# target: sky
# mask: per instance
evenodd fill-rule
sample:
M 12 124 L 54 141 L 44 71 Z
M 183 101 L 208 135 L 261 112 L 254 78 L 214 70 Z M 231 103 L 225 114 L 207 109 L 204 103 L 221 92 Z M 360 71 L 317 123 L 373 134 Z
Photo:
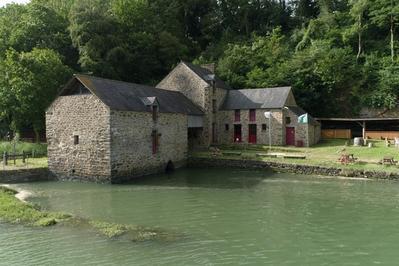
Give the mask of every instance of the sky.
M 30 1 L 31 0 L 0 0 L 0 7 L 5 6 L 6 4 L 14 2 L 15 3 L 26 3 Z

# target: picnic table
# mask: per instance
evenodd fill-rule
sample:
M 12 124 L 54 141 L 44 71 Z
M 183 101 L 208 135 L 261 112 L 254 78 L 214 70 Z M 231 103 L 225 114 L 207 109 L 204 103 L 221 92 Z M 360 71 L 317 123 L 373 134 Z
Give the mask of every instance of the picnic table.
M 398 161 L 395 161 L 393 157 L 391 156 L 385 156 L 380 162 L 380 164 L 387 165 L 396 165 Z
M 341 164 L 346 164 L 353 163 L 358 159 L 356 158 L 355 158 L 353 154 L 341 154 L 341 155 L 338 160 Z

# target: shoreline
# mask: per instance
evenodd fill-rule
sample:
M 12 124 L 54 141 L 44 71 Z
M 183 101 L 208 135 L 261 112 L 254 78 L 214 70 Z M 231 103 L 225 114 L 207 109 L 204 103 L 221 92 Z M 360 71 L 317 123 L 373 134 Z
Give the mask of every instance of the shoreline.
M 301 164 L 288 163 L 265 161 L 260 161 L 240 159 L 205 158 L 199 157 L 189 157 L 187 168 L 191 168 L 222 167 L 227 167 L 243 169 L 267 169 L 279 172 L 283 172 L 307 175 L 318 175 L 332 177 L 354 178 L 359 179 L 382 179 L 399 180 L 399 174 L 391 173 L 392 172 L 349 169 L 333 167 L 316 166 Z

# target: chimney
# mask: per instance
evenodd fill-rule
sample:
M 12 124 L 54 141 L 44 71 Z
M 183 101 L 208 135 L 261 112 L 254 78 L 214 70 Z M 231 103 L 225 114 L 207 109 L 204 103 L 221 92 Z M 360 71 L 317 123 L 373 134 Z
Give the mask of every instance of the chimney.
M 215 63 L 212 63 L 208 64 L 204 64 L 200 66 L 203 68 L 208 69 L 211 73 L 215 73 Z

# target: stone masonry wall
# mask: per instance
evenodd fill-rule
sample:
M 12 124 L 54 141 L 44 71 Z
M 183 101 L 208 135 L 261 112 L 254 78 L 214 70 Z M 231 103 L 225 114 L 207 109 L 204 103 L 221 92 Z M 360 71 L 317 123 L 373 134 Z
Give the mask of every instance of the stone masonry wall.
M 187 116 L 183 114 L 159 113 L 157 122 L 152 121 L 152 113 L 140 112 L 132 112 L 112 111 L 111 116 L 112 159 L 111 163 L 112 171 L 112 182 L 120 182 L 140 176 L 164 171 L 168 162 L 171 161 L 178 167 L 186 164 L 188 146 L 187 139 Z M 159 146 L 157 154 L 153 154 L 152 149 L 152 133 L 155 129 L 159 135 Z
M 219 144 L 219 138 L 220 130 L 218 126 L 218 116 L 219 110 L 224 102 L 224 100 L 227 94 L 226 90 L 218 88 L 213 89 L 213 87 L 209 86 L 205 90 L 205 98 L 206 102 L 204 108 L 205 115 L 204 118 L 204 122 L 203 135 L 205 146 L 208 146 L 213 143 L 212 134 L 213 136 L 212 129 L 212 125 L 214 122 L 216 127 L 215 131 L 216 135 L 215 142 Z M 213 110 L 213 101 L 216 101 L 216 110 Z
M 199 106 L 203 108 L 205 107 L 205 87 L 209 85 L 203 80 L 192 72 L 187 66 L 183 64 L 179 64 L 174 70 L 157 85 L 157 88 L 165 89 L 167 90 L 178 91 L 182 93 L 193 102 Z
M 268 111 L 272 112 L 271 128 L 272 128 L 271 136 L 272 140 L 272 145 L 285 145 L 285 131 L 282 111 L 278 110 L 256 109 L 256 121 L 254 122 L 249 121 L 249 110 L 240 110 L 241 118 L 239 122 L 234 122 L 234 110 L 230 110 L 220 111 L 218 115 L 219 141 L 220 144 L 229 144 L 233 143 L 234 129 L 234 125 L 238 124 L 242 125 L 242 143 L 248 143 L 248 136 L 249 132 L 248 125 L 251 124 L 257 124 L 257 144 L 269 144 L 269 121 L 264 117 L 264 112 Z M 266 124 L 267 129 L 262 131 L 262 124 Z M 226 124 L 230 125 L 229 126 L 229 130 L 224 129 Z
M 204 113 L 203 120 L 203 128 L 199 137 L 201 146 L 208 147 L 212 142 L 212 124 L 217 122 L 217 115 L 213 111 L 213 100 L 216 100 L 217 110 L 223 104 L 227 91 L 223 89 L 218 88 L 214 91 L 210 85 L 199 77 L 190 69 L 185 64 L 180 64 L 164 79 L 156 86 L 159 88 L 170 90 L 180 91 L 188 98 L 203 109 Z M 215 130 L 219 130 L 217 126 Z
M 298 116 L 290 110 L 284 110 L 285 117 L 290 117 L 290 123 L 288 124 L 285 123 L 285 127 L 294 127 L 295 129 L 295 146 L 297 143 L 297 141 L 302 141 L 304 146 L 308 147 L 310 143 L 308 138 L 309 134 L 308 129 L 313 126 L 312 125 L 306 124 L 299 124 L 298 121 Z
M 110 171 L 110 110 L 96 96 L 89 94 L 84 95 L 59 96 L 46 112 L 46 131 L 48 143 L 48 156 L 49 170 L 59 178 L 66 178 L 71 179 L 75 178 L 93 181 L 105 182 L 109 181 Z M 79 144 L 74 145 L 74 136 L 79 136 Z

